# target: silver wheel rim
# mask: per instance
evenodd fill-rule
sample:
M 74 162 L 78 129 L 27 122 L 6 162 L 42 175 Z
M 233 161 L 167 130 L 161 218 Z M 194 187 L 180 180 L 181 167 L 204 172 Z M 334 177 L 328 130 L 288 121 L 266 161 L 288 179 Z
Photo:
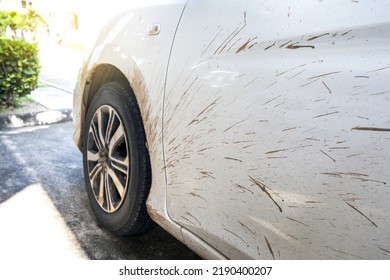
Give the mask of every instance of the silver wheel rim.
M 130 168 L 128 143 L 123 124 L 118 114 L 115 109 L 108 105 L 102 105 L 95 113 L 90 124 L 87 143 L 87 163 L 90 186 L 98 204 L 105 212 L 110 213 L 117 211 L 122 204 L 125 198 L 129 177 L 129 172 Z

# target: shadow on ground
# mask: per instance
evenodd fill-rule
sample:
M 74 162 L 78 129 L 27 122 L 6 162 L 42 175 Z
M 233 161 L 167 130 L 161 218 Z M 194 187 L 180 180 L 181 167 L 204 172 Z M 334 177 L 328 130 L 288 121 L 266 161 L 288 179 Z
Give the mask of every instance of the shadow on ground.
M 13 210 L 6 216 L 15 215 L 15 219 L 10 220 L 20 219 L 19 223 L 32 227 L 36 224 L 43 236 L 50 230 L 51 224 L 43 224 L 38 221 L 44 218 L 41 214 L 26 215 L 29 211 L 33 213 L 33 208 L 41 206 L 41 196 L 46 197 L 50 200 L 46 208 L 53 212 L 52 218 L 57 210 L 66 228 L 74 237 L 74 243 L 81 248 L 81 254 L 75 255 L 81 258 L 88 258 L 98 260 L 111 260 L 130 259 L 137 260 L 178 259 L 182 260 L 193 259 L 199 259 L 199 257 L 176 239 L 159 227 L 154 228 L 149 233 L 133 237 L 118 237 L 98 227 L 91 212 L 84 185 L 81 154 L 74 145 L 71 138 L 72 132 L 72 123 L 68 122 L 54 125 L 34 127 L 12 130 L 0 131 L 0 209 L 4 209 L 5 205 L 28 186 L 36 188 L 37 183 L 44 192 L 39 195 L 37 199 L 27 199 L 28 203 L 22 203 Z M 33 244 L 40 240 L 29 240 L 22 248 L 16 246 L 13 250 L 20 250 L 20 254 L 29 250 L 36 250 Z M 15 234 L 13 238 L 29 238 L 29 228 L 21 227 L 25 230 L 22 235 Z M 20 217 L 27 217 L 32 220 L 37 219 L 36 223 L 26 222 Z M 20 240 L 8 240 L 9 243 L 18 244 Z M 40 246 L 41 250 L 46 250 L 44 241 Z M 30 242 L 32 248 L 27 247 Z M 17 214 L 18 210 L 22 212 Z

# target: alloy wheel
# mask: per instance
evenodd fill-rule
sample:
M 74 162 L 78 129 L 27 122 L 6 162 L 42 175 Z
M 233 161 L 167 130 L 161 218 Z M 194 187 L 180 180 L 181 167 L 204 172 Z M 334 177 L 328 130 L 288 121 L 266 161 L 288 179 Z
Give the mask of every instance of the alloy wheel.
M 96 110 L 89 127 L 87 142 L 87 162 L 88 174 L 92 191 L 99 206 L 107 213 L 112 213 L 118 210 L 124 201 L 128 186 L 130 166 L 128 142 L 124 126 L 120 117 L 116 110 L 112 107 L 108 105 L 103 105 Z

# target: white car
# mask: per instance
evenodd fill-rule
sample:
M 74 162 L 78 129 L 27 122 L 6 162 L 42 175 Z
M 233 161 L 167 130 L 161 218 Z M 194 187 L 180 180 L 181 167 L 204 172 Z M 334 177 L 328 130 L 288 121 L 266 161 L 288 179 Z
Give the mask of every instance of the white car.
M 74 97 L 74 141 L 83 153 L 86 187 L 96 219 L 109 230 L 120 235 L 132 235 L 145 232 L 156 222 L 203 258 L 216 259 L 390 259 L 390 2 L 385 0 L 371 1 L 253 1 L 167 0 L 154 5 L 147 2 L 112 19 L 102 31 L 90 56 L 82 69 Z

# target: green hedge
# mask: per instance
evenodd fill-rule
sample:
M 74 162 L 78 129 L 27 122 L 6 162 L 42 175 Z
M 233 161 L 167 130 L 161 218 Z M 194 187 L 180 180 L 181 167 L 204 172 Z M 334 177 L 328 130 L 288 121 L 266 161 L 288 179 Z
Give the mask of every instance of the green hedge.
M 28 94 L 38 86 L 38 77 L 40 66 L 38 56 L 38 48 L 37 44 L 23 41 L 15 41 L 4 38 L 0 38 L 0 107 L 14 106 L 17 99 Z

